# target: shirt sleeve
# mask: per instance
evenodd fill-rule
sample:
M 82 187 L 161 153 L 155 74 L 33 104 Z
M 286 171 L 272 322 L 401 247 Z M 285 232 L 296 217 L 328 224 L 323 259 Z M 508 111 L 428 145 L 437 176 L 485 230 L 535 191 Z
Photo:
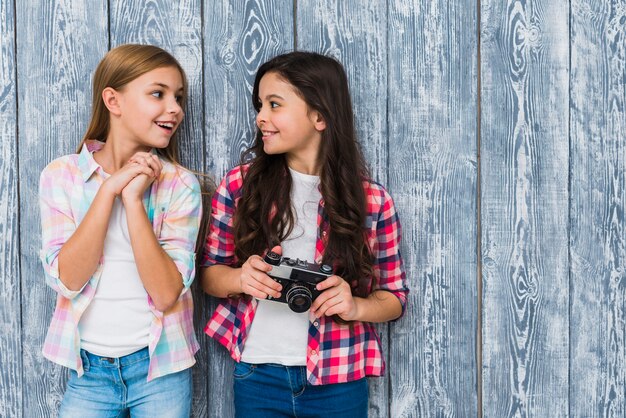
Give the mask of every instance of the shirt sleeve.
M 66 298 L 71 299 L 75 298 L 83 290 L 73 291 L 69 290 L 60 280 L 58 264 L 58 256 L 62 247 L 76 230 L 77 226 L 71 206 L 71 185 L 66 184 L 71 176 L 67 170 L 63 168 L 59 162 L 53 162 L 43 170 L 40 177 L 39 188 L 42 240 L 42 245 L 40 256 L 44 270 L 46 283 L 54 290 Z
M 235 262 L 235 249 L 233 229 L 233 217 L 235 210 L 235 200 L 231 192 L 231 178 L 235 175 L 233 171 L 224 178 L 213 195 L 211 207 L 211 216 L 209 226 L 209 232 L 205 243 L 202 264 L 203 267 L 208 267 L 216 264 L 233 265 Z
M 404 268 L 400 249 L 401 235 L 401 227 L 399 218 L 393 201 L 390 195 L 383 188 L 382 203 L 376 227 L 377 248 L 374 269 L 378 278 L 377 289 L 389 291 L 395 295 L 399 300 L 402 306 L 402 313 L 400 317 L 404 314 L 406 307 L 408 290 Z
M 195 278 L 195 246 L 198 234 L 202 209 L 200 184 L 194 175 L 177 167 L 177 174 L 178 180 L 175 184 L 171 202 L 167 211 L 164 215 L 163 222 L 158 240 L 162 248 L 174 262 L 182 277 L 184 287 L 183 292 L 187 290 Z

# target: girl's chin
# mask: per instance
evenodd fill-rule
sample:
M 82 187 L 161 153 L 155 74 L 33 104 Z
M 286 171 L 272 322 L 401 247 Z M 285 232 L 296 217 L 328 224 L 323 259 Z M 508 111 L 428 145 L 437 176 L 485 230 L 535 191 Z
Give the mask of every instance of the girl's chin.
M 277 151 L 277 150 L 270 146 L 264 145 L 263 149 L 266 155 L 272 155 L 281 154 L 282 152 Z

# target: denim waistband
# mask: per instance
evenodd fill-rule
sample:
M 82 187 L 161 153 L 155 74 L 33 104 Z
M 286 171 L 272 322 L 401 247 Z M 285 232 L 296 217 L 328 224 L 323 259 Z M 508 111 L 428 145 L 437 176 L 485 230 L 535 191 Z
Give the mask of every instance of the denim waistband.
M 149 358 L 149 353 L 148 346 L 142 349 L 122 357 L 111 357 L 99 356 L 82 349 L 80 351 L 81 358 L 83 362 L 83 367 L 106 367 L 117 368 L 131 365 Z

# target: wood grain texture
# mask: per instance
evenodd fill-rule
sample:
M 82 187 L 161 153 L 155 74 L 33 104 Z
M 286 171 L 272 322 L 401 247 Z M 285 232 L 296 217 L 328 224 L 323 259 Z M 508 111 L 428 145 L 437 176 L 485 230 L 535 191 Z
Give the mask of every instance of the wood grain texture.
M 339 2 L 332 0 L 317 1 L 302 0 L 297 3 L 296 26 L 297 50 L 318 52 L 338 59 L 344 66 L 348 77 L 352 99 L 358 138 L 375 179 L 386 185 L 388 164 L 387 155 L 387 38 L 387 7 L 385 2 L 371 0 L 359 2 Z M 381 378 L 369 379 L 370 395 L 369 417 L 389 417 L 389 374 Z M 383 348 L 383 353 L 388 366 L 388 325 L 380 324 L 378 330 Z
M 241 152 L 250 145 L 255 133 L 254 111 L 251 100 L 252 87 L 256 71 L 261 64 L 273 56 L 293 49 L 293 0 L 252 0 L 244 2 L 231 0 L 213 3 L 211 10 L 205 10 L 203 26 L 204 54 L 204 112 L 206 143 L 206 170 L 219 182 L 227 170 L 239 162 Z M 233 362 L 224 347 L 204 336 L 209 354 L 209 367 L 206 371 L 208 386 L 207 400 L 210 417 L 234 417 L 232 386 L 232 374 Z M 206 297 L 209 301 L 202 321 L 197 325 L 202 329 L 216 306 L 217 299 Z
M 214 174 L 219 181 L 225 173 L 239 162 L 241 153 L 251 144 L 255 130 L 255 114 L 251 99 L 254 77 L 259 66 L 273 56 L 293 49 L 293 0 L 275 0 L 267 1 L 253 0 L 242 2 L 231 0 L 215 4 L 211 11 L 204 13 L 205 106 L 205 130 L 207 138 L 207 172 Z
M 110 23 L 111 47 L 126 43 L 153 44 L 165 49 L 177 58 L 185 71 L 189 87 L 189 92 L 185 114 L 178 136 L 181 164 L 199 173 L 205 173 L 205 139 L 203 131 L 203 91 L 202 17 L 202 5 L 200 0 L 186 0 L 179 2 L 173 9 L 170 1 L 162 0 L 150 0 L 132 1 L 112 0 L 111 4 Z M 201 335 L 201 326 L 205 319 L 207 306 L 198 284 L 194 283 L 191 288 L 194 293 L 194 321 L 201 346 L 200 350 L 196 355 L 197 362 L 194 367 L 193 390 L 193 416 L 208 416 L 207 385 L 205 371 L 208 367 L 208 350 L 205 339 Z M 199 180 L 203 180 L 202 176 L 198 175 Z
M 568 14 L 560 1 L 482 1 L 481 6 L 481 208 L 483 284 L 483 365 L 483 415 L 490 417 L 553 417 L 568 415 L 568 210 L 568 178 L 566 169 L 569 156 L 568 129 Z
M 23 397 L 21 319 L 21 299 L 19 253 L 19 224 L 17 133 L 17 117 L 15 37 L 14 29 L 15 11 L 12 3 L 2 2 L 0 6 L 0 186 L 0 417 L 17 417 L 21 415 Z
M 405 317 L 391 326 L 390 340 L 391 417 L 452 416 L 477 416 L 476 328 L 477 324 L 476 208 L 477 172 L 476 120 L 477 104 L 477 67 L 476 2 L 418 1 L 396 0 L 389 2 L 388 23 L 388 113 L 389 181 L 390 191 L 395 198 L 403 225 L 403 254 L 411 292 Z
M 414 0 L 272 0 L 220 1 L 182 0 L 175 5 L 164 0 L 34 0 L 0 2 L 0 417 L 56 417 L 69 371 L 44 359 L 40 352 L 57 296 L 45 285 L 40 261 L 39 174 L 48 161 L 74 151 L 88 123 L 92 72 L 109 47 L 129 42 L 152 43 L 171 51 L 185 68 L 190 84 L 190 97 L 180 143 L 183 165 L 221 179 L 252 139 L 255 127 L 250 95 L 255 72 L 271 56 L 294 49 L 319 51 L 340 58 L 348 73 L 360 140 L 374 175 L 394 196 L 403 226 L 403 254 L 411 291 L 406 317 L 381 329 L 388 367 L 384 379 L 371 379 L 370 417 L 533 417 L 537 416 L 620 417 L 626 415 L 626 254 L 624 218 L 626 193 L 626 1 L 572 0 L 569 4 L 555 0 L 455 2 Z M 225 349 L 201 332 L 217 302 L 203 294 L 196 282 L 193 289 L 196 303 L 195 324 L 201 347 L 194 370 L 193 417 L 233 417 L 232 362 Z M 482 364 L 477 364 L 476 329 L 482 330 Z M 481 259 L 483 294 L 478 296 L 477 259 Z M 482 324 L 476 323 L 481 300 Z
M 65 388 L 66 370 L 43 358 L 41 352 L 45 335 L 57 297 L 45 284 L 39 253 L 41 247 L 38 185 L 40 172 L 51 160 L 74 151 L 82 136 L 88 122 L 91 97 L 91 75 L 100 59 L 107 50 L 107 1 L 52 0 L 33 2 L 17 2 L 17 66 L 19 115 L 18 124 L 20 195 L 20 255 L 22 272 L 23 362 L 24 371 L 23 412 L 24 417 L 42 417 L 55 416 Z
M 626 1 L 607 2 L 584 0 L 576 0 L 572 3 L 571 36 L 571 210 L 571 233 L 570 237 L 571 265 L 570 287 L 571 291 L 569 412 L 571 417 L 626 417 L 626 257 L 624 214 L 626 204 Z

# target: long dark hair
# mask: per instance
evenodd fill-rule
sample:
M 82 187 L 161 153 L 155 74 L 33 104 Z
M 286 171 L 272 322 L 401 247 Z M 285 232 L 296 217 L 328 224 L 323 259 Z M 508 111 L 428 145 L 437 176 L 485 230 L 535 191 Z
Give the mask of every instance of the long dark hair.
M 333 58 L 310 52 L 292 52 L 277 56 L 261 66 L 256 75 L 252 96 L 254 107 L 259 112 L 259 84 L 265 74 L 274 73 L 293 86 L 298 95 L 304 100 L 310 109 L 320 113 L 326 124 L 322 137 L 317 164 L 320 170 L 320 189 L 329 226 L 323 262 L 335 266 L 335 272 L 351 283 L 353 295 L 365 296 L 371 292 L 374 280 L 372 255 L 368 246 L 365 228 L 366 204 L 364 185 L 371 178 L 356 137 L 352 106 L 346 74 L 342 65 Z M 235 247 L 237 259 L 242 263 L 252 254 L 260 254 L 283 241 L 292 231 L 295 219 L 290 200 L 292 181 L 284 154 L 269 155 L 264 152 L 261 130 L 257 129 L 255 140 L 251 147 L 242 154 L 242 165 L 248 163 L 243 182 L 242 196 L 238 203 L 234 218 Z

